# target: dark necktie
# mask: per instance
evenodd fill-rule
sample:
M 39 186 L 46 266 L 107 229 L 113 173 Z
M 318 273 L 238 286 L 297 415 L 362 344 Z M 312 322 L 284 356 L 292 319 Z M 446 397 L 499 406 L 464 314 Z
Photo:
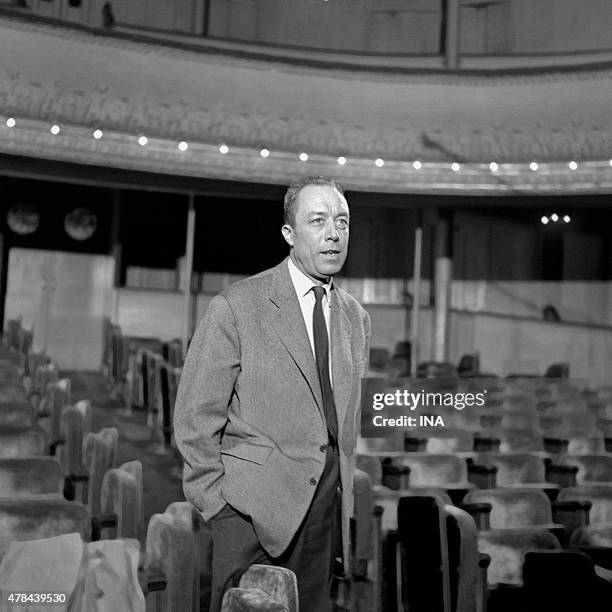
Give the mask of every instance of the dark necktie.
M 322 394 L 323 404 L 323 410 L 327 426 L 330 444 L 336 444 L 338 433 L 338 428 L 334 398 L 329 373 L 329 343 L 327 329 L 322 304 L 322 300 L 326 290 L 321 286 L 314 286 L 312 289 L 315 296 L 315 304 L 313 312 L 313 330 L 315 353 L 317 367 Z

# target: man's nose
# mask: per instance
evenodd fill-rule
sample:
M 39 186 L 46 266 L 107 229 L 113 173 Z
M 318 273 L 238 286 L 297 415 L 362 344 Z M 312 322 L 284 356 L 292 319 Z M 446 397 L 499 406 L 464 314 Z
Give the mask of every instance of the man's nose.
M 337 227 L 333 221 L 326 224 L 326 233 L 325 238 L 328 240 L 339 241 L 339 233 Z

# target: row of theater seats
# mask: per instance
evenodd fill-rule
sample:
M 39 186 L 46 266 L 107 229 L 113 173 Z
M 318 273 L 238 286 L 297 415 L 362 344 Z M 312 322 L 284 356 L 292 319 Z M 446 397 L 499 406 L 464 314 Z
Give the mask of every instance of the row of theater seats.
M 174 406 L 183 360 L 183 348 L 180 339 L 164 342 L 157 338 L 124 336 L 119 326 L 113 325 L 108 320 L 105 324 L 103 370 L 114 397 L 120 398 L 124 407 L 119 414 L 128 418 L 132 417 L 134 409 L 144 411 L 151 434 L 151 440 L 155 447 L 154 452 L 161 454 L 174 452 L 172 427 Z
M 145 529 L 144 520 L 142 463 L 133 460 L 117 467 L 118 432 L 116 428 L 104 428 L 97 432 L 91 432 L 92 408 L 88 400 L 72 403 L 70 379 L 60 378 L 54 363 L 47 356 L 21 352 L 23 346 L 6 334 L 0 347 L 0 590 L 49 590 L 52 583 L 71 594 L 71 610 L 127 610 L 180 611 L 200 609 L 200 557 L 210 553 L 208 532 L 195 508 L 187 502 L 172 502 L 163 514 L 153 514 Z M 248 609 L 297 611 L 297 586 L 293 573 L 277 568 L 253 566 L 243 576 L 239 585 L 229 591 L 224 602 L 224 612 Z
M 605 428 L 612 411 L 612 389 L 575 389 L 568 381 L 516 380 L 487 380 L 488 400 L 481 410 L 459 411 L 461 422 L 453 421 L 453 413 L 440 406 L 429 412 L 444 415 L 449 428 L 422 428 L 417 432 L 400 431 L 384 439 L 362 440 L 356 462 L 370 486 L 361 488 L 362 505 L 376 508 L 369 538 L 372 546 L 368 575 L 376 610 L 398 610 L 407 605 L 414 612 L 431 609 L 449 611 L 484 610 L 489 602 L 491 610 L 550 609 L 556 594 L 562 610 L 603 610 L 607 604 L 599 604 L 602 593 L 612 598 L 609 582 L 612 568 L 612 460 Z M 431 381 L 430 391 L 437 385 L 451 390 L 483 388 L 483 380 L 460 380 Z M 555 431 L 541 431 L 541 414 L 558 420 Z M 360 532 L 365 533 L 368 513 L 364 509 Z M 442 593 L 436 606 L 431 603 L 432 593 Z M 598 593 L 588 605 L 586 593 Z M 575 574 L 571 581 L 559 581 L 560 577 Z M 412 381 L 416 389 L 425 381 Z

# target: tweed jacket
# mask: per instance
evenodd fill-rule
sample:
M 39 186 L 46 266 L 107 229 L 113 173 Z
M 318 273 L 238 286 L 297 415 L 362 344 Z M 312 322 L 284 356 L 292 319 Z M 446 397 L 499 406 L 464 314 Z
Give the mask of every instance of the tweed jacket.
M 176 443 L 184 459 L 184 489 L 186 497 L 199 509 L 205 520 L 210 519 L 227 503 L 250 517 L 261 545 L 271 556 L 277 557 L 286 550 L 307 512 L 324 467 L 327 433 L 316 365 L 286 259 L 276 267 L 234 284 L 212 300 L 193 337 L 183 369 L 174 412 L 174 428 Z M 342 525 L 345 565 L 348 570 L 349 550 L 349 520 L 353 512 L 353 483 L 354 449 L 359 427 L 360 378 L 365 375 L 370 331 L 369 316 L 353 297 L 334 285 L 331 294 L 330 334 L 333 389 L 339 428 L 339 449 L 342 496 Z

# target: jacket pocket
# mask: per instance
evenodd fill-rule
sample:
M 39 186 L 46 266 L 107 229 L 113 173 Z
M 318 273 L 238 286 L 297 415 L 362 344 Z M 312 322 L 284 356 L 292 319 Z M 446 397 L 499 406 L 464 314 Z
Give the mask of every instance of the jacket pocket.
M 230 448 L 225 448 L 220 451 L 222 455 L 227 455 L 255 463 L 260 465 L 266 462 L 273 449 L 272 447 L 247 443 L 240 443 Z

